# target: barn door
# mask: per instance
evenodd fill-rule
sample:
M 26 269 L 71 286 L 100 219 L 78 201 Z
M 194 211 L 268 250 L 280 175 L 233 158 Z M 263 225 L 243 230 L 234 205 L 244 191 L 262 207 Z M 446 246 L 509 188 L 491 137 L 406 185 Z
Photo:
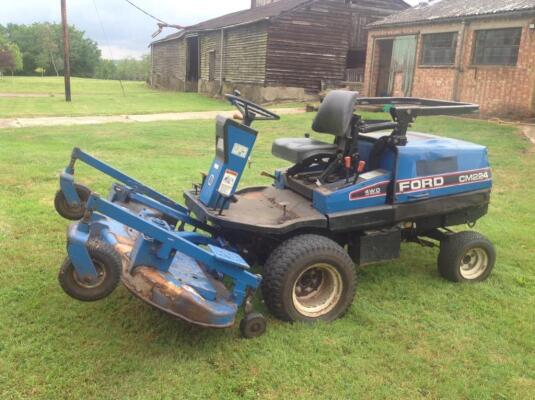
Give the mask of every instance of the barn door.
M 186 39 L 187 41 L 187 53 L 186 76 L 186 92 L 198 92 L 198 85 L 200 65 L 199 44 L 199 36 L 191 36 Z
M 414 74 L 416 58 L 417 38 L 414 34 L 410 36 L 404 36 L 396 37 L 393 44 L 391 66 L 390 71 L 388 92 L 395 97 L 407 97 L 411 95 L 412 91 L 412 86 Z

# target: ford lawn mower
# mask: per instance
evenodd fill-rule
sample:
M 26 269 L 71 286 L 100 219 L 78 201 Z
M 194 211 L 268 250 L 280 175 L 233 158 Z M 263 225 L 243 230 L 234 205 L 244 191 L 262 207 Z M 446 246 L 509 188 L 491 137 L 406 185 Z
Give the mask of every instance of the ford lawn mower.
M 237 189 L 259 133 L 251 127 L 256 120 L 279 120 L 278 115 L 236 94 L 225 96 L 241 113 L 241 120 L 216 118 L 215 156 L 209 170 L 200 183 L 184 193 L 185 206 L 147 186 L 77 148 L 73 150 L 70 162 L 61 175 L 55 206 L 60 215 L 75 222 L 68 228 L 67 247 L 68 256 L 60 269 L 59 281 L 66 294 L 83 301 L 95 301 L 110 295 L 121 280 L 127 289 L 142 300 L 171 315 L 201 326 L 223 328 L 234 325 L 239 309 L 244 308 L 240 329 L 244 337 L 257 337 L 266 331 L 266 318 L 252 308 L 256 289 L 261 288 L 264 302 L 274 316 L 285 321 L 332 321 L 345 313 L 355 297 L 356 266 L 398 258 L 403 240 L 429 246 L 439 246 L 438 271 L 446 279 L 456 282 L 482 281 L 488 277 L 495 263 L 495 251 L 488 239 L 473 231 L 454 232 L 449 227 L 467 224 L 471 226 L 488 212 L 492 182 L 486 147 L 464 141 L 409 131 L 410 126 L 418 116 L 455 115 L 478 112 L 478 105 L 413 98 L 359 98 L 356 92 L 334 91 L 325 96 L 313 123 L 312 130 L 324 135 L 327 140 L 321 141 L 309 137 L 274 140 L 272 155 L 291 163 L 291 167 L 261 174 L 273 178 L 272 185 Z M 84 163 L 116 180 L 105 199 L 73 180 L 77 161 Z M 361 105 L 387 106 L 392 120 L 365 120 L 354 111 Z M 251 271 L 252 266 L 259 266 L 260 275 Z

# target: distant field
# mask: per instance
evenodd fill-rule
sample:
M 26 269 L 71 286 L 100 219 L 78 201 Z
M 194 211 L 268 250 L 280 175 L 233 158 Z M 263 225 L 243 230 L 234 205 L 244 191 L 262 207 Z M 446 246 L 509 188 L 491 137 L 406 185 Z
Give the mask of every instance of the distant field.
M 258 308 L 270 319 L 266 335 L 254 340 L 240 340 L 237 328 L 225 330 L 200 329 L 174 319 L 139 301 L 121 286 L 108 299 L 90 304 L 78 302 L 63 294 L 57 282 L 57 272 L 65 254 L 65 222 L 53 211 L 53 198 L 58 186 L 58 174 L 69 160 L 71 147 L 79 146 L 180 201 L 182 191 L 201 179 L 199 171 L 206 171 L 214 154 L 214 125 L 212 121 L 192 121 L 120 125 L 116 124 L 30 129 L 7 129 L 0 132 L 0 373 L 0 399 L 269 399 L 408 399 L 413 400 L 456 399 L 484 400 L 533 399 L 535 392 L 535 246 L 533 202 L 535 195 L 535 156 L 529 144 L 513 127 L 453 118 L 421 118 L 414 128 L 487 145 L 494 168 L 495 184 L 490 212 L 476 227 L 496 244 L 498 257 L 495 271 L 487 282 L 470 285 L 453 284 L 440 278 L 436 268 L 437 250 L 404 243 L 401 259 L 361 268 L 356 299 L 345 317 L 330 324 L 287 324 L 272 318 L 257 298 Z M 271 183 L 259 173 L 286 165 L 269 152 L 275 138 L 307 132 L 314 114 L 304 114 L 254 125 L 260 130 L 251 168 L 247 168 L 242 186 Z M 111 181 L 80 164 L 76 177 L 103 195 Z M 133 90 L 145 91 L 140 84 L 131 84 Z
M 62 116 L 141 114 L 171 112 L 204 111 L 231 109 L 225 102 L 194 93 L 188 93 L 152 90 L 143 82 L 124 81 L 125 94 L 123 95 L 119 81 L 102 80 L 78 78 L 72 78 L 72 90 L 73 100 L 70 104 L 65 102 L 63 91 L 64 82 L 62 77 L 13 77 L 5 76 L 0 82 L 0 118 L 11 117 Z M 2 97 L 6 94 L 20 94 L 28 97 Z

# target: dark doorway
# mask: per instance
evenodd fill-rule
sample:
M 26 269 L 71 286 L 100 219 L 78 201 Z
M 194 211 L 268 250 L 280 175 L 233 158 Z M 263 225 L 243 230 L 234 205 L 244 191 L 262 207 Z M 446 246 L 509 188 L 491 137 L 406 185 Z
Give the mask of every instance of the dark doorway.
M 186 91 L 191 92 L 198 92 L 198 85 L 200 65 L 199 58 L 199 41 L 198 36 L 192 36 L 187 38 L 187 55 L 186 84 Z
M 376 96 L 383 97 L 390 96 L 389 88 L 390 74 L 390 69 L 392 61 L 393 40 L 388 40 L 378 40 L 377 44 L 379 47 L 379 60 L 377 70 L 377 79 Z
M 377 71 L 377 84 L 376 95 L 381 97 L 385 96 L 404 97 L 410 96 L 412 92 L 412 88 L 416 58 L 417 37 L 413 35 L 407 36 L 400 36 L 393 39 L 381 39 L 376 43 L 379 47 L 379 61 Z
M 351 82 L 363 82 L 364 78 L 364 74 L 366 59 L 366 50 L 351 50 L 347 52 L 346 63 L 346 81 Z

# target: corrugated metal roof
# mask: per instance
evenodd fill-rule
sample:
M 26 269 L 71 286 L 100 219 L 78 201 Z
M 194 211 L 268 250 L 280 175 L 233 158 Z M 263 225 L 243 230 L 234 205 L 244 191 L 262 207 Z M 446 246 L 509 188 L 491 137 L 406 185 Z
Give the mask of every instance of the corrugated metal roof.
M 531 11 L 535 12 L 535 0 L 439 0 L 426 5 L 420 5 L 397 14 L 394 14 L 382 20 L 371 24 L 372 27 L 381 27 L 389 25 L 402 25 L 420 22 L 433 22 L 443 20 L 461 19 L 467 17 L 490 16 L 525 11 Z
M 285 12 L 289 11 L 305 3 L 315 1 L 313 0 L 286 0 L 273 3 L 260 7 L 236 12 L 212 19 L 189 27 L 184 30 L 174 33 L 162 39 L 158 40 L 152 43 L 163 42 L 179 38 L 188 32 L 194 32 L 212 30 L 251 23 L 278 16 Z

